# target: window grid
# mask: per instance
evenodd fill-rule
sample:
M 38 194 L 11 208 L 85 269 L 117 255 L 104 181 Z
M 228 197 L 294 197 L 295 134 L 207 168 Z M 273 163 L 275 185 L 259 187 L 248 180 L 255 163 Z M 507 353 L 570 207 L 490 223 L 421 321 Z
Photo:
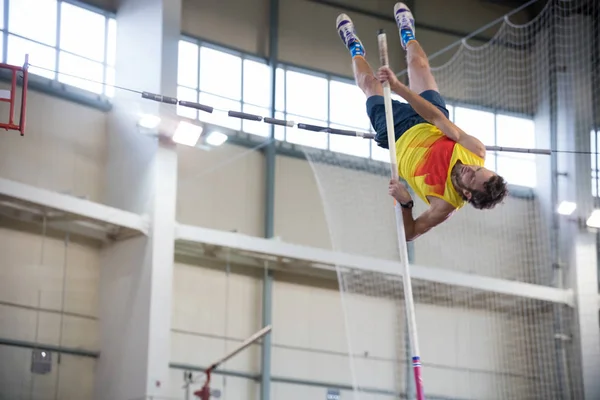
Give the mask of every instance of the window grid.
M 53 71 L 45 71 L 49 74 L 53 75 L 52 80 L 59 80 L 61 74 L 60 63 L 61 53 L 74 56 L 86 61 L 89 61 L 102 66 L 102 85 L 101 94 L 107 97 L 107 72 L 108 68 L 112 67 L 108 62 L 108 29 L 109 21 L 115 18 L 111 13 L 76 1 L 64 0 L 56 0 L 56 20 L 55 45 L 49 45 L 33 38 L 14 33 L 9 30 L 10 5 L 14 0 L 4 0 L 4 10 L 3 27 L 1 30 L 3 47 L 1 56 L 2 62 L 7 63 L 9 52 L 9 37 L 12 36 L 32 43 L 53 50 L 54 54 Z M 105 18 L 104 47 L 103 52 L 104 56 L 102 62 L 90 58 L 84 55 L 61 48 L 61 29 L 63 21 L 62 16 L 62 4 L 67 4 L 99 15 Z M 72 77 L 68 77 L 84 81 L 90 80 L 82 76 Z M 66 86 L 80 86 L 72 83 Z M 35 61 L 31 63 L 35 66 Z
M 183 38 L 184 41 L 195 44 L 198 48 L 198 84 L 196 88 L 180 85 L 185 88 L 195 90 L 199 99 L 200 93 L 205 93 L 231 101 L 238 102 L 241 110 L 246 106 L 266 108 L 262 106 L 246 100 L 247 96 L 244 86 L 244 81 L 251 78 L 246 76 L 244 60 L 258 61 L 266 64 L 266 62 L 243 52 L 221 48 L 199 40 Z M 201 53 L 202 46 L 212 50 L 219 51 L 239 57 L 241 64 L 241 101 L 212 91 L 202 89 L 200 73 L 202 60 Z M 341 125 L 346 126 L 346 124 L 331 120 L 332 114 L 331 104 L 332 94 L 331 82 L 335 81 L 343 83 L 355 84 L 349 80 L 326 73 L 320 73 L 291 65 L 281 64 L 276 67 L 282 72 L 282 76 L 277 82 L 284 87 L 278 95 L 284 97 L 280 101 L 284 109 L 275 108 L 276 113 L 286 120 L 290 118 L 298 123 L 297 119 L 316 120 L 316 118 L 290 112 L 287 98 L 289 86 L 288 81 L 288 71 L 300 74 L 327 79 L 326 95 L 327 99 L 326 120 L 321 123 L 328 127 Z M 467 109 L 479 111 L 483 111 L 482 115 L 490 122 L 489 130 L 493 129 L 493 132 L 489 132 L 487 141 L 494 141 L 485 145 L 498 145 L 500 137 L 504 137 L 499 126 L 498 116 L 512 116 L 532 121 L 530 116 L 519 116 L 501 112 L 497 110 L 477 108 L 466 104 L 462 104 L 449 101 L 450 119 L 455 122 L 457 110 L 464 112 Z M 376 158 L 373 156 L 377 147 L 370 139 L 367 158 L 380 160 L 381 156 Z M 493 168 L 498 171 L 500 154 L 493 152 L 490 156 Z M 289 135 L 288 128 L 282 128 L 277 138 L 286 141 L 292 140 Z M 347 125 L 346 129 L 350 129 L 374 133 L 372 126 L 360 128 Z M 530 160 L 520 160 L 532 168 L 533 172 L 535 168 L 535 159 Z M 331 150 L 332 136 L 327 134 L 326 149 Z M 315 138 L 314 147 L 321 148 L 317 143 L 319 139 Z M 241 129 L 245 131 L 242 120 Z M 324 89 L 321 94 L 325 95 Z M 266 111 L 270 114 L 270 109 Z M 503 174 L 502 170 L 498 173 Z

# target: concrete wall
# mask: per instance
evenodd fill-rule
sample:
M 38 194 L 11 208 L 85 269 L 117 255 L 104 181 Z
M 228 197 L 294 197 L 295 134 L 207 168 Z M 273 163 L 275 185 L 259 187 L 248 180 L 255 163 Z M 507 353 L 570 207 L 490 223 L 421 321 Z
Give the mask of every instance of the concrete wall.
M 101 111 L 29 90 L 28 97 L 26 134 L 22 138 L 17 131 L 0 131 L 0 177 L 67 194 L 99 202 L 103 201 L 104 170 L 106 153 L 106 115 Z M 3 123 L 9 112 L 5 103 L 0 107 Z M 0 88 L 8 89 L 3 83 Z
M 56 346 L 92 351 L 98 351 L 98 315 L 97 305 L 99 266 L 99 249 L 84 243 L 70 242 L 65 246 L 64 238 L 44 236 L 25 227 L 17 227 L 2 217 L 0 221 L 0 312 L 0 338 L 5 341 L 12 340 Z M 31 398 L 35 399 L 52 398 L 58 392 L 58 398 L 71 399 L 88 399 L 92 395 L 95 360 L 91 358 L 67 355 L 58 359 L 58 353 L 52 353 L 52 371 L 44 376 L 30 373 L 31 349 L 0 345 L 0 398 L 5 399 Z
M 279 57 L 281 61 L 346 76 L 352 75 L 349 57 L 335 30 L 335 19 L 340 13 L 348 11 L 342 8 L 332 7 L 305 0 L 280 0 Z M 240 1 L 236 0 L 184 0 L 183 31 L 191 35 L 266 57 L 268 53 L 268 20 L 269 4 L 267 0 Z M 433 53 L 507 13 L 512 8 L 473 0 L 460 0 L 449 5 L 441 0 L 418 1 L 414 9 L 417 20 L 417 36 L 427 53 Z M 405 67 L 395 24 L 392 20 L 394 0 L 382 0 L 365 2 L 353 0 L 344 3 L 384 16 L 387 20 L 349 12 L 355 24 L 374 65 L 378 63 L 376 31 L 382 27 L 388 33 L 391 66 L 400 70 Z M 419 24 L 446 29 L 446 34 L 419 27 Z M 526 13 L 519 13 L 512 20 L 519 24 L 527 19 Z M 493 30 L 483 33 L 483 37 L 491 37 Z M 448 29 L 458 32 L 460 36 L 448 34 Z M 441 57 L 438 62 L 443 62 L 448 57 Z
M 276 272 L 273 293 L 273 313 L 272 398 L 298 399 L 325 396 L 326 389 L 352 385 L 349 351 L 352 355 L 355 375 L 359 384 L 370 391 L 363 399 L 391 399 L 391 393 L 405 390 L 406 366 L 403 309 L 393 300 L 375 296 L 377 282 L 366 277 L 364 283 L 373 287 L 363 294 L 347 294 L 343 304 L 335 281 L 300 277 Z M 423 358 L 426 362 L 425 379 L 428 395 L 433 397 L 492 399 L 500 393 L 507 397 L 544 392 L 550 394 L 556 389 L 548 384 L 544 375 L 532 369 L 536 361 L 540 368 L 552 368 L 552 346 L 542 347 L 546 330 L 539 328 L 547 319 L 534 320 L 501 312 L 498 306 L 494 311 L 481 307 L 475 299 L 461 307 L 453 302 L 466 299 L 463 294 L 438 288 L 437 295 L 450 295 L 455 299 L 444 304 L 417 304 L 417 319 Z M 172 338 L 172 364 L 205 366 L 218 359 L 242 340 L 261 328 L 261 286 L 260 271 L 232 265 L 228 274 L 223 266 L 206 261 L 193 265 L 180 260 L 175 269 Z M 214 375 L 213 387 L 223 390 L 223 399 L 235 399 L 241 393 L 251 399 L 257 399 L 257 385 L 248 378 L 260 374 L 260 346 L 256 344 L 223 365 L 221 370 L 247 378 Z M 172 369 L 170 386 L 174 397 L 182 395 L 183 371 Z M 301 381 L 321 383 L 321 387 L 302 385 Z M 439 330 L 443 325 L 445 334 L 440 335 Z M 342 391 L 344 398 L 352 393 Z

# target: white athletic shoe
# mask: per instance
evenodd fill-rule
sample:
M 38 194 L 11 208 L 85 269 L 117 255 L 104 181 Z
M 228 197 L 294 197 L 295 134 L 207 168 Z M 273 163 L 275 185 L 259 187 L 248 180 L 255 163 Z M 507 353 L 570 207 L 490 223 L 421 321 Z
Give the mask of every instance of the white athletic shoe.
M 336 28 L 340 37 L 347 49 L 351 52 L 352 56 L 359 55 L 365 56 L 366 52 L 362 43 L 357 35 L 353 22 L 347 14 L 340 14 L 336 20 Z
M 397 25 L 399 32 L 402 45 L 403 48 L 406 49 L 406 44 L 411 40 L 415 38 L 415 21 L 411 11 L 405 3 L 397 2 L 394 7 L 394 15 Z

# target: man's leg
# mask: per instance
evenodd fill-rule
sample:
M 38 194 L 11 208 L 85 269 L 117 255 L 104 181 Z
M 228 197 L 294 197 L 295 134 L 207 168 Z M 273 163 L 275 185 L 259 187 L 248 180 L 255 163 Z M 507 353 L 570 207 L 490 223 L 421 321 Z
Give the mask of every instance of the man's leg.
M 421 46 L 415 38 L 414 18 L 408 7 L 403 3 L 400 2 L 395 4 L 394 11 L 395 19 L 399 30 L 402 47 L 407 51 L 407 59 L 409 83 L 409 88 L 419 94 L 429 90 L 439 91 L 437 84 L 431 72 L 427 56 Z
M 383 92 L 382 85 L 375 76 L 373 70 L 365 58 L 365 51 L 361 41 L 358 37 L 352 21 L 346 14 L 340 14 L 336 22 L 337 30 L 344 44 L 349 51 L 352 57 L 352 62 L 355 80 L 360 89 L 364 92 L 367 98 L 374 96 L 382 96 Z

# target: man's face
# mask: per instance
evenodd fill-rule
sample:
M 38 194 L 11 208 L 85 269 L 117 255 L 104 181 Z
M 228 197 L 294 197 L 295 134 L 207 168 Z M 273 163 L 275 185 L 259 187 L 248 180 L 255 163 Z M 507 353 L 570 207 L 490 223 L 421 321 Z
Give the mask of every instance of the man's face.
M 497 175 L 493 172 L 483 167 L 468 165 L 461 165 L 459 172 L 459 182 L 463 189 L 463 192 L 468 199 L 471 195 L 470 191 L 476 190 L 479 191 L 484 191 L 484 183 L 488 181 L 492 176 Z

